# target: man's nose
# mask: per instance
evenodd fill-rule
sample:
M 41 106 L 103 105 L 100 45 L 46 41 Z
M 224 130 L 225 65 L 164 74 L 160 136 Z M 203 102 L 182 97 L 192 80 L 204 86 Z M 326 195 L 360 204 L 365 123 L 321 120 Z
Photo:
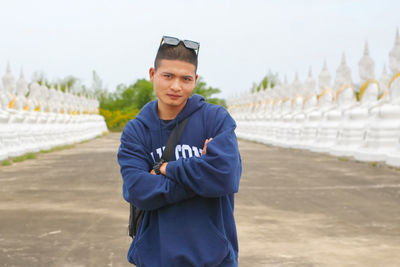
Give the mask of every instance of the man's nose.
M 171 89 L 175 91 L 179 91 L 181 90 L 181 86 L 180 82 L 178 78 L 174 79 L 170 87 Z

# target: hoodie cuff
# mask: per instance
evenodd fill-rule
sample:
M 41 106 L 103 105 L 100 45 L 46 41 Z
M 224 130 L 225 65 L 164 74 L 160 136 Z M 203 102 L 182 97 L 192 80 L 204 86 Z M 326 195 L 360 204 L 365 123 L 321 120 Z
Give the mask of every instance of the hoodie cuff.
M 165 176 L 177 183 L 180 184 L 179 180 L 176 177 L 176 170 L 178 165 L 178 161 L 169 161 L 166 167 L 166 174 Z

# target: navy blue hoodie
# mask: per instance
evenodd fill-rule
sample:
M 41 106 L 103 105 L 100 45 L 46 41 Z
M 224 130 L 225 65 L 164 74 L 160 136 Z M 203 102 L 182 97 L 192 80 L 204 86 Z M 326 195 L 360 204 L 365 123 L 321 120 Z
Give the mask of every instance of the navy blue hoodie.
M 234 195 L 238 190 L 241 173 L 241 161 L 235 132 L 236 124 L 225 108 L 205 102 L 204 98 L 198 95 L 193 95 L 176 118 L 168 123 L 164 123 L 159 117 L 157 111 L 157 100 L 147 103 L 134 120 L 129 121 L 124 128 L 118 153 L 118 160 L 123 180 L 123 198 L 145 212 L 137 234 L 133 240 L 127 255 L 128 261 L 141 267 L 220 266 L 226 267 L 237 266 L 238 252 L 238 245 L 234 214 Z M 178 144 L 175 148 L 175 158 L 168 163 L 166 170 L 166 176 L 149 174 L 154 162 L 159 160 L 170 133 L 179 122 L 190 116 Z M 205 140 L 210 137 L 214 138 L 207 146 L 206 154 L 202 156 L 202 150 Z

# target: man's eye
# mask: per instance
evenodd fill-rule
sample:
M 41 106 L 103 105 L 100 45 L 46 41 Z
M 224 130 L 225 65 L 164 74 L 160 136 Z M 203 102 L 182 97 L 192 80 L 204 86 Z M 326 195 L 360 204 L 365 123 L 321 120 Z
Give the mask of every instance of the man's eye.
M 170 78 L 172 76 L 168 74 L 164 74 L 165 79 L 166 78 Z
M 185 77 L 184 80 L 187 81 L 191 81 L 193 79 Z

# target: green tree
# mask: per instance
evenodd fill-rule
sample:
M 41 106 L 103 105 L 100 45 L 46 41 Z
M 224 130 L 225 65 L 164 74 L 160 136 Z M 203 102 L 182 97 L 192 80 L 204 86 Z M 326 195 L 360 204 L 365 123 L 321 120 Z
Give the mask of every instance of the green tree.
M 270 69 L 268 72 L 258 84 L 257 83 L 253 83 L 253 87 L 251 88 L 257 88 L 254 90 L 252 90 L 252 92 L 257 91 L 257 92 L 261 90 L 262 87 L 265 91 L 268 87 L 269 84 L 271 88 L 272 88 L 279 83 L 278 77 L 278 73 L 273 73 Z
M 144 105 L 150 101 L 154 100 L 156 96 L 155 96 L 153 88 L 153 84 L 149 81 L 145 79 L 140 79 L 133 85 L 133 89 L 134 88 L 136 93 L 135 98 L 135 104 L 136 108 L 141 109 Z
M 60 86 L 62 91 L 65 92 L 67 86 L 70 89 L 79 84 L 80 82 L 81 81 L 77 78 L 71 75 L 67 76 L 59 82 Z
M 52 84 L 59 87 L 58 89 L 61 89 L 61 91 L 65 92 L 67 87 L 70 89 L 77 85 L 81 84 L 81 80 L 76 77 L 71 75 L 67 76 L 64 78 L 60 78 L 56 79 L 51 82 L 47 79 L 45 73 L 43 72 L 35 72 L 32 79 L 38 82 L 39 85 L 45 84 L 48 88 L 50 88 Z M 86 92 L 84 87 L 80 89 L 84 92 Z
M 121 131 L 128 121 L 135 118 L 141 108 L 147 103 L 155 99 L 155 96 L 153 92 L 153 84 L 145 79 L 139 79 L 134 84 L 130 85 L 121 84 L 117 86 L 116 92 L 109 94 L 110 93 L 105 94 L 100 90 L 101 94 L 100 103 L 100 113 L 105 117 L 108 128 L 113 131 Z
M 191 95 L 196 94 L 202 95 L 205 98 L 206 102 L 219 105 L 226 107 L 226 103 L 224 99 L 214 97 L 212 96 L 221 92 L 220 89 L 214 87 L 208 86 L 204 80 L 201 76 L 199 76 L 196 85 Z
M 93 70 L 92 75 L 92 83 L 91 88 L 93 92 L 94 95 L 96 96 L 100 103 L 105 99 L 107 99 L 109 96 L 108 89 L 103 86 L 103 82 L 95 70 Z
M 124 110 L 139 109 L 139 110 L 147 103 L 155 99 L 155 96 L 153 92 L 153 86 L 151 82 L 145 79 L 138 79 L 134 84 L 130 85 L 121 84 L 117 86 L 116 92 L 106 95 L 101 99 L 100 104 L 101 108 L 109 110 L 121 110 L 121 112 L 126 111 Z

